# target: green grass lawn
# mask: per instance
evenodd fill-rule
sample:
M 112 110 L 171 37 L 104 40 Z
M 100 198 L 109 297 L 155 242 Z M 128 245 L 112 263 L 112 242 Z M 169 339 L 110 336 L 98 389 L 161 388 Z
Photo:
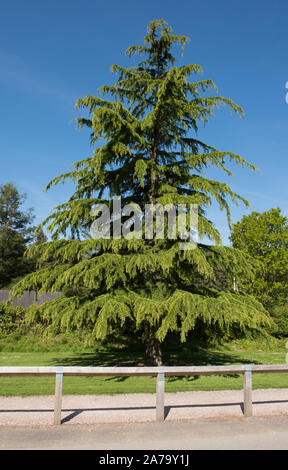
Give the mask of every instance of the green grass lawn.
M 102 366 L 142 364 L 143 358 L 141 352 L 117 349 L 109 349 L 96 352 L 71 352 L 67 351 L 33 352 L 0 352 L 0 366 L 52 366 L 56 365 L 69 366 Z M 168 351 L 164 352 L 164 363 L 184 365 L 213 365 L 246 364 L 250 363 L 259 364 L 281 364 L 286 363 L 286 349 L 282 348 L 274 351 L 242 350 L 225 349 L 221 350 L 191 351 L 187 348 L 182 348 L 181 353 Z M 64 377 L 63 384 L 63 394 L 112 394 L 135 393 L 154 393 L 156 384 L 155 378 L 145 377 Z M 165 391 L 170 392 L 207 390 L 241 389 L 243 385 L 243 375 L 235 376 L 170 377 L 165 379 Z M 54 394 L 55 378 L 51 377 L 1 377 L 0 378 L 0 396 L 21 396 Z M 280 374 L 253 374 L 253 388 L 288 388 L 288 373 Z

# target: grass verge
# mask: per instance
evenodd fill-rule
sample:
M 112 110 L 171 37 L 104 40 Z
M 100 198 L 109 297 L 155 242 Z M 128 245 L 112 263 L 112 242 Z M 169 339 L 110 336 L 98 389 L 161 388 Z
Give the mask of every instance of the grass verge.
M 1 350 L 0 355 L 0 366 L 51 366 L 55 365 L 72 366 L 144 365 L 142 350 L 123 348 L 101 348 L 97 351 L 93 350 L 87 350 L 83 352 L 69 350 L 69 345 L 62 344 L 59 350 L 59 343 L 54 350 L 46 351 L 38 351 L 26 352 Z M 187 346 L 175 350 L 167 349 L 163 351 L 164 363 L 168 364 L 189 365 L 218 365 L 241 364 L 282 364 L 286 362 L 286 351 L 284 342 L 275 344 L 273 348 L 263 349 L 263 344 L 259 349 L 259 344 L 244 346 L 240 342 L 227 345 L 219 349 L 193 350 Z M 154 377 L 64 377 L 63 386 L 63 394 L 114 394 L 137 393 L 154 393 L 156 384 Z M 243 388 L 243 375 L 227 376 L 212 376 L 184 377 L 170 377 L 165 379 L 165 391 L 170 392 L 212 390 L 234 390 Z M 54 394 L 55 379 L 51 377 L 2 377 L 0 379 L 0 396 L 11 396 L 48 395 Z M 254 374 L 253 379 L 253 388 L 288 388 L 288 374 Z

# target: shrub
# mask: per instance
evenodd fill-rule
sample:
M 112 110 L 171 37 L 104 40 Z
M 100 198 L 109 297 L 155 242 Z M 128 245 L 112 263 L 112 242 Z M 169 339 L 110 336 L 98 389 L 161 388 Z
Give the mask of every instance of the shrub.
M 25 313 L 25 308 L 18 306 L 13 306 L 2 303 L 0 303 L 0 336 L 4 336 L 13 332 L 19 329 L 23 326 L 23 321 Z
M 277 327 L 275 334 L 275 336 L 280 337 L 288 337 L 288 304 L 283 304 L 285 305 L 277 305 L 271 308 L 270 312 L 273 319 Z

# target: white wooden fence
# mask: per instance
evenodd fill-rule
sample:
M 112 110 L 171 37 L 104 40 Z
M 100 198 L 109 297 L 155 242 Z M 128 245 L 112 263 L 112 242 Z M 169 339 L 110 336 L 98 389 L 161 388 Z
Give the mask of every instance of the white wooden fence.
M 243 374 L 244 379 L 243 388 L 244 417 L 252 416 L 252 373 L 275 373 L 288 372 L 288 364 L 264 365 L 259 365 L 249 364 L 247 365 L 211 366 L 171 366 L 149 367 L 66 367 L 59 366 L 55 367 L 0 367 L 0 376 L 55 376 L 55 394 L 54 417 L 54 425 L 61 425 L 62 392 L 63 376 L 101 376 L 105 377 L 112 376 L 157 376 L 156 393 L 156 420 L 160 422 L 164 422 L 164 403 L 165 377 L 174 376 L 222 375 L 226 375 Z

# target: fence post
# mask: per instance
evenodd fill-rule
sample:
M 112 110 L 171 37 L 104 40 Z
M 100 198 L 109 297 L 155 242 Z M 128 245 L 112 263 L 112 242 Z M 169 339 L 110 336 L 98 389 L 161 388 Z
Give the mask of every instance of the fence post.
M 244 416 L 247 417 L 251 417 L 252 415 L 252 374 L 251 365 L 246 365 L 246 368 L 244 374 Z
M 156 421 L 161 422 L 165 421 L 164 420 L 164 392 L 165 386 L 164 367 L 159 365 L 158 370 L 157 378 L 156 395 Z
M 54 415 L 54 425 L 60 425 L 61 423 L 61 419 L 62 399 L 62 393 L 63 373 L 63 367 L 57 367 L 56 372 L 55 393 Z

